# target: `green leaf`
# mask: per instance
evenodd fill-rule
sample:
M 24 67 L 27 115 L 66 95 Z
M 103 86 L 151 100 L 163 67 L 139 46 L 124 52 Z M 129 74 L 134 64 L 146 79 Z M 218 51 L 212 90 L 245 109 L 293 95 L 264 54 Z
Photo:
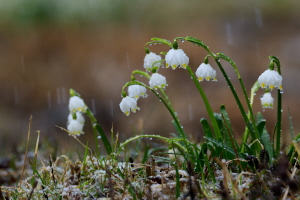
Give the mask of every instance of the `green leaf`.
M 208 49 L 208 46 L 205 45 L 204 42 L 196 38 L 189 36 L 185 38 L 185 40 L 193 43 L 199 46 L 201 46 L 205 48 L 206 49 Z
M 200 121 L 201 125 L 202 124 L 204 131 L 205 136 L 212 138 L 213 137 L 212 132 L 209 125 L 208 121 L 204 118 L 201 118 Z
M 216 140 L 216 139 L 205 136 L 204 137 L 205 139 L 210 142 L 214 144 L 217 148 L 216 147 L 216 152 L 214 152 L 216 156 L 219 155 L 224 154 L 223 158 L 228 159 L 233 159 L 235 157 L 235 153 L 233 149 L 229 147 L 225 144 Z M 227 155 L 228 152 L 230 155 L 229 157 L 225 155 Z M 224 151 L 226 152 L 223 152 Z
M 151 41 L 153 41 L 149 43 L 160 43 L 165 44 L 171 47 L 172 47 L 172 43 L 168 40 L 160 38 L 151 38 Z
M 271 144 L 270 136 L 267 131 L 266 128 L 266 120 L 265 120 L 260 112 L 258 112 L 257 115 L 257 128 L 259 135 L 260 138 L 259 139 L 263 145 L 264 147 L 268 152 L 270 157 L 273 158 L 274 154 L 273 153 L 272 142 Z M 271 162 L 271 159 L 270 160 Z

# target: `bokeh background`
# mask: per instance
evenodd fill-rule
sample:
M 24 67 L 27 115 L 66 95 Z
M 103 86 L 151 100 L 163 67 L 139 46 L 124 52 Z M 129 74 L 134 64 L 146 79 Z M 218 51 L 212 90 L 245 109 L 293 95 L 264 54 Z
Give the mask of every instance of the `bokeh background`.
M 300 128 L 299 98 L 300 94 L 299 73 L 300 42 L 300 2 L 295 0 L 279 1 L 232 0 L 228 1 L 215 1 L 193 0 L 189 1 L 171 0 L 154 0 L 150 1 L 136 0 L 125 1 L 97 0 L 37 0 L 11 0 L 0 2 L 0 144 L 3 154 L 26 141 L 30 115 L 32 115 L 31 140 L 35 142 L 37 129 L 41 131 L 42 143 L 54 146 L 60 153 L 75 152 L 82 147 L 72 138 L 56 126 L 66 127 L 68 112 L 68 92 L 71 87 L 77 90 L 94 113 L 108 135 L 113 127 L 114 134 L 118 133 L 120 142 L 139 133 L 167 135 L 175 131 L 171 123 L 171 117 L 160 101 L 148 92 L 149 97 L 138 101 L 141 110 L 127 117 L 118 109 L 121 98 L 121 88 L 130 78 L 131 72 L 136 69 L 143 70 L 144 44 L 154 37 L 159 37 L 171 40 L 176 37 L 192 36 L 204 41 L 214 52 L 222 52 L 235 61 L 250 93 L 250 89 L 261 73 L 267 69 L 269 62 L 268 55 L 278 56 L 282 64 L 283 84 L 283 137 L 288 141 L 290 137 L 290 129 L 288 117 L 288 108 L 293 118 L 295 135 Z M 188 135 L 196 141 L 202 141 L 203 131 L 199 121 L 203 117 L 207 117 L 203 103 L 188 75 L 183 69 L 161 69 L 160 73 L 166 76 L 169 84 L 166 90 Z M 218 112 L 222 103 L 227 107 L 237 139 L 244 132 L 244 126 L 242 117 L 226 83 L 217 68 L 219 82 L 203 82 L 202 84 L 215 112 Z M 202 49 L 186 42 L 179 45 L 190 58 L 190 66 L 196 70 L 207 54 Z M 276 118 L 276 109 L 262 111 L 259 96 L 263 94 L 263 90 L 259 90 L 255 98 L 254 112 L 262 112 L 267 120 L 268 131 L 272 134 Z M 88 123 L 85 128 L 85 134 L 78 138 L 93 145 L 93 134 Z M 240 95 L 242 93 L 234 72 L 228 65 L 224 64 Z M 169 49 L 164 46 L 153 46 L 152 50 L 158 53 Z M 156 146 L 161 144 L 145 139 L 143 144 L 151 142 Z M 212 61 L 212 67 L 218 68 Z

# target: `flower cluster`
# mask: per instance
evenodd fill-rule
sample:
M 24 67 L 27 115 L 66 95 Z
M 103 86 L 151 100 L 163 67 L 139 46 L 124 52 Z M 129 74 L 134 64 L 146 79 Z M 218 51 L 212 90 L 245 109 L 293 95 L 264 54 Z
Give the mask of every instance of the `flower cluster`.
M 261 98 L 261 102 L 263 109 L 266 108 L 273 108 L 274 100 L 269 91 L 270 90 L 271 92 L 274 88 L 278 88 L 282 93 L 282 76 L 276 71 L 272 69 L 268 69 L 261 74 L 258 79 L 258 82 L 261 88 L 265 88 L 267 91 Z
M 68 123 L 67 127 L 69 134 L 74 135 L 79 135 L 83 133 L 83 129 L 85 121 L 84 116 L 81 114 L 86 112 L 87 107 L 83 100 L 80 97 L 76 96 L 71 96 L 69 102 L 69 109 L 70 113 L 68 117 Z

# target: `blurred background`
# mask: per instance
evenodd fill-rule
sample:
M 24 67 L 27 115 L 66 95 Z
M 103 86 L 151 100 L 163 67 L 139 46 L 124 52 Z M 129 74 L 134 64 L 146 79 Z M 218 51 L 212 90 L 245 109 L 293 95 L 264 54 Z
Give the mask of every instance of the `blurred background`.
M 127 117 L 118 109 L 121 98 L 121 88 L 130 78 L 131 72 L 136 69 L 143 70 L 144 44 L 154 36 L 172 40 L 176 37 L 192 36 L 204 41 L 214 52 L 222 52 L 234 60 L 239 69 L 249 93 L 253 84 L 261 73 L 267 69 L 269 62 L 268 55 L 278 56 L 282 64 L 283 84 L 283 139 L 290 141 L 290 129 L 288 117 L 288 108 L 293 118 L 295 135 L 300 128 L 299 98 L 300 94 L 299 73 L 300 40 L 300 24 L 299 1 L 256 1 L 252 0 L 240 1 L 236 0 L 226 1 L 204 1 L 156 0 L 148 1 L 138 0 L 134 1 L 88 0 L 21 0 L 0 1 L 0 139 L 1 155 L 26 141 L 30 115 L 32 115 L 31 140 L 35 142 L 37 129 L 41 131 L 42 143 L 56 148 L 61 154 L 70 151 L 75 152 L 84 149 L 77 142 L 56 126 L 66 127 L 68 112 L 69 89 L 73 88 L 81 94 L 86 103 L 93 111 L 105 131 L 109 134 L 112 128 L 114 133 L 118 133 L 121 142 L 137 134 L 157 134 L 168 136 L 175 131 L 171 123 L 171 118 L 166 108 L 150 92 L 148 98 L 139 100 L 138 104 L 141 110 Z M 186 72 L 182 69 L 160 69 L 160 73 L 166 76 L 169 85 L 166 90 L 189 137 L 196 141 L 202 141 L 203 131 L 199 121 L 203 117 L 207 117 L 203 102 Z M 205 82 L 201 83 L 215 112 L 219 112 L 220 105 L 225 104 L 231 118 L 236 138 L 242 135 L 244 128 L 242 117 L 226 83 L 215 63 L 210 62 L 217 71 L 218 82 Z M 189 57 L 191 66 L 195 71 L 207 54 L 200 48 L 186 42 L 179 45 Z M 259 97 L 265 92 L 260 89 L 255 97 L 254 112 L 262 112 L 267 120 L 268 131 L 273 134 L 277 109 L 262 111 Z M 85 127 L 85 134 L 78 138 L 83 142 L 93 145 L 93 136 L 89 122 Z M 234 71 L 224 62 L 225 67 L 239 94 L 242 94 Z M 155 45 L 150 49 L 155 52 L 168 51 L 168 47 Z M 153 142 L 154 147 L 162 144 Z M 276 90 L 272 95 L 276 100 Z M 144 143 L 151 142 L 145 138 Z M 149 82 L 141 77 L 141 81 Z

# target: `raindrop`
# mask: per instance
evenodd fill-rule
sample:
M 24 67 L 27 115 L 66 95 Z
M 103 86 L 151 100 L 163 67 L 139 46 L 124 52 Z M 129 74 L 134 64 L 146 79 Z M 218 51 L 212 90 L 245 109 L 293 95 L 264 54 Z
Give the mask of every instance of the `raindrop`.
M 149 140 L 152 140 L 152 138 L 149 138 Z
M 283 109 L 281 109 L 281 112 L 283 112 Z
M 183 38 L 181 41 L 182 43 L 186 41 L 184 40 Z
M 101 136 L 97 136 L 98 139 L 101 139 Z
M 173 113 L 176 115 L 174 116 L 178 116 L 178 113 L 177 112 Z
M 256 95 L 256 93 L 253 94 Z
M 264 112 L 265 112 L 265 109 L 261 110 Z
M 282 90 L 280 90 L 280 92 L 282 95 L 284 91 Z

